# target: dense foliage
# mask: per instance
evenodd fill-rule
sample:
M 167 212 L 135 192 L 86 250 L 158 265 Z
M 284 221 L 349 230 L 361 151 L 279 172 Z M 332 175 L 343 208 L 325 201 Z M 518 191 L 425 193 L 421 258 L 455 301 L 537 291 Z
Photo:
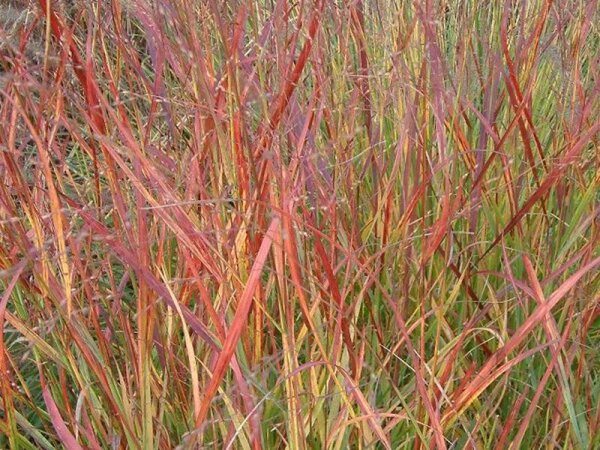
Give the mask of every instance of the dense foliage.
M 600 448 L 600 33 L 598 0 L 421 0 L 298 0 L 174 0 L 38 1 L 0 0 L 0 448 L 239 449 Z

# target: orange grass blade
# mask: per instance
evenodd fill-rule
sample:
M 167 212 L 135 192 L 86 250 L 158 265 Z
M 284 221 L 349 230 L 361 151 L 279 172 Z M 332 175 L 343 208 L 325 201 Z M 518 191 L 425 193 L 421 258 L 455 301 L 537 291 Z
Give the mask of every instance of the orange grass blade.
M 213 398 L 229 364 L 233 355 L 235 348 L 243 330 L 247 326 L 248 314 L 252 305 L 253 298 L 274 239 L 274 235 L 280 223 L 280 219 L 276 216 L 271 222 L 261 244 L 244 290 L 239 300 L 236 312 L 221 350 L 212 370 L 212 377 L 210 382 L 205 391 L 200 410 L 195 419 L 196 427 L 199 427 L 204 421 L 208 413 Z

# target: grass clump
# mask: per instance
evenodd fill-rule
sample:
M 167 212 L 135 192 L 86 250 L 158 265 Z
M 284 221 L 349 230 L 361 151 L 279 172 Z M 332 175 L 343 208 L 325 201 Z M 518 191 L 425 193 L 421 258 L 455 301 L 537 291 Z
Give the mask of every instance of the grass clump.
M 0 82 L 0 448 L 293 448 L 482 448 L 599 448 L 600 357 L 599 147 L 598 2 L 442 2 L 210 1 L 4 2 L 1 11 Z

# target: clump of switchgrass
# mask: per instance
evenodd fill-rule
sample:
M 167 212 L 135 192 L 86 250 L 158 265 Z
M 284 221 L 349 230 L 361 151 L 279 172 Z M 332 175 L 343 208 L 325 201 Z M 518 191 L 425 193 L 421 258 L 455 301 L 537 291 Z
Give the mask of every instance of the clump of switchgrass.
M 598 150 L 597 12 L 592 1 L 567 8 L 543 2 L 430 2 L 425 5 L 387 2 L 200 2 L 130 1 L 48 3 L 42 0 L 3 28 L 10 50 L 1 54 L 0 151 L 0 271 L 3 294 L 0 300 L 0 389 L 0 446 L 15 448 L 280 448 L 417 448 L 598 447 L 600 417 L 597 405 L 599 358 Z M 21 12 L 13 1 L 5 14 Z

